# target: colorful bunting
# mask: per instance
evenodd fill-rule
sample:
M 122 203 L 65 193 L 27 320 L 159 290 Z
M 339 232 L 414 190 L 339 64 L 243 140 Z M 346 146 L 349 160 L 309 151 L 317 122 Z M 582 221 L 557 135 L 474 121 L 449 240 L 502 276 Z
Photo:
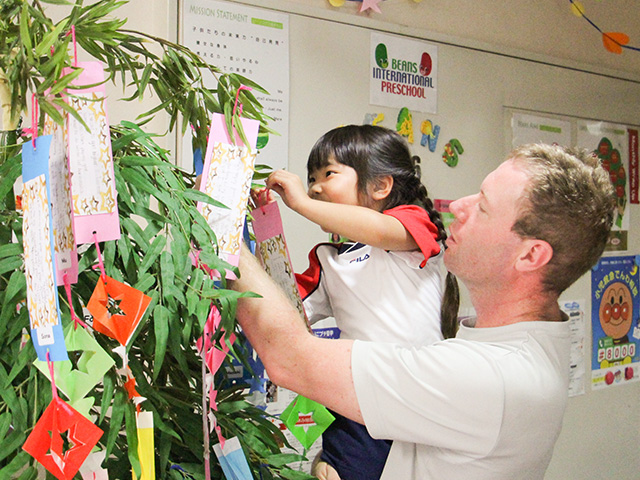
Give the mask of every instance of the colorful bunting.
M 577 0 L 569 0 L 571 5 L 572 14 L 583 18 L 602 35 L 603 46 L 610 52 L 618 54 L 622 54 L 622 48 L 640 51 L 639 47 L 628 46 L 629 38 L 627 34 L 620 32 L 605 32 L 588 17 L 586 16 L 583 4 Z

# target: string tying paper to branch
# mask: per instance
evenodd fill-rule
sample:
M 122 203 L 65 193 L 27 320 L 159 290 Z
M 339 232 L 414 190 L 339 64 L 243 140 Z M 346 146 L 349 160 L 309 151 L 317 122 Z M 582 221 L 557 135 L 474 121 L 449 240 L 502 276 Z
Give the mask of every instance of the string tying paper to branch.
M 54 400 L 58 400 L 59 398 L 56 385 L 55 383 L 54 370 L 53 362 L 51 360 L 49 351 L 47 351 L 46 356 L 47 365 L 49 369 L 51 383 L 52 389 L 52 397 Z
M 74 55 L 73 65 L 74 67 L 78 67 L 77 46 L 75 31 L 75 25 L 72 25 L 71 28 L 70 32 L 67 33 L 67 36 L 70 35 L 72 36 L 73 52 L 74 52 L 73 57 Z
M 67 298 L 69 305 L 71 317 L 74 323 L 74 329 L 77 329 L 78 324 L 82 325 L 86 330 L 88 327 L 75 313 L 73 306 L 71 294 L 71 285 L 67 273 L 65 273 L 63 277 L 65 290 Z
M 32 93 L 31 125 L 33 125 L 29 128 L 25 128 L 22 130 L 23 134 L 30 134 L 32 137 L 32 145 L 35 151 L 36 147 L 36 139 L 38 135 L 38 128 L 39 106 L 38 101 L 35 93 Z
M 97 266 L 102 274 L 100 274 L 102 282 L 106 283 L 107 275 L 106 277 L 105 269 L 97 236 L 97 232 L 94 232 L 93 235 L 95 245 L 97 254 L 98 265 Z M 95 271 L 96 267 L 94 264 L 93 268 Z
M 241 84 L 237 91 L 233 109 L 231 122 L 232 128 L 232 132 L 229 132 L 229 136 L 233 138 L 233 131 L 235 128 L 234 122 L 235 122 L 236 111 L 239 105 L 238 115 L 241 116 L 242 114 L 243 107 L 241 102 L 239 102 L 239 95 L 242 90 L 252 91 L 251 87 L 246 86 Z
M 618 54 L 621 54 L 623 48 L 637 51 L 640 51 L 640 48 L 627 45 L 629 41 L 629 37 L 627 34 L 620 32 L 605 32 L 587 16 L 586 16 L 583 4 L 577 0 L 569 0 L 570 2 L 572 11 L 575 15 L 583 18 L 602 35 L 603 46 L 610 52 Z

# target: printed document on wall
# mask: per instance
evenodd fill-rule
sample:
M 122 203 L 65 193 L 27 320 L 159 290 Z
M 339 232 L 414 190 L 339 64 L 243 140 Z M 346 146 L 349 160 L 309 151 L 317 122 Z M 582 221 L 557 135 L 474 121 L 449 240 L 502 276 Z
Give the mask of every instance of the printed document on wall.
M 210 64 L 216 66 L 225 74 L 236 74 L 247 78 L 263 87 L 270 95 L 255 91 L 251 92 L 263 106 L 265 114 L 273 118 L 268 125 L 280 135 L 270 135 L 267 143 L 259 152 L 256 163 L 268 165 L 275 169 L 288 167 L 289 93 L 289 17 L 285 14 L 224 1 L 206 0 L 183 0 L 182 43 Z M 191 146 L 191 133 L 187 131 L 182 144 L 182 165 L 187 168 L 194 164 Z M 217 80 L 208 72 L 203 72 L 203 78 L 208 88 L 216 88 Z

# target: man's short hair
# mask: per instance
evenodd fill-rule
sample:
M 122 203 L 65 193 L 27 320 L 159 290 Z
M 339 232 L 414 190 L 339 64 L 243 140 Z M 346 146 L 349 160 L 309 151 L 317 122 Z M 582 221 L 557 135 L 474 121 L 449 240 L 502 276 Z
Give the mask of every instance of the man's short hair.
M 546 267 L 543 283 L 545 289 L 559 293 L 565 290 L 596 263 L 604 250 L 612 224 L 616 202 L 615 193 L 608 172 L 601 166 L 597 157 L 591 151 L 544 144 L 529 144 L 518 147 L 507 157 L 524 169 L 530 180 L 524 192 L 517 219 L 511 229 L 522 237 L 543 240 L 550 244 L 554 255 Z

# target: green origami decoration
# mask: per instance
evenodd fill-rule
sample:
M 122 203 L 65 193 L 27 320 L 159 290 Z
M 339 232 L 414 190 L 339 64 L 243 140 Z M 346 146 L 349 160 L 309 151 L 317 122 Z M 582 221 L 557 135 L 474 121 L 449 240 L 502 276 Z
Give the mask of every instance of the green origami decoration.
M 313 444 L 329 426 L 333 422 L 335 418 L 326 407 L 314 401 L 300 395 L 298 395 L 280 415 L 280 419 L 292 433 L 301 443 L 307 451 Z M 311 418 L 312 422 L 301 422 L 301 415 L 305 414 L 311 414 Z
M 77 366 L 75 370 L 71 360 L 59 361 L 54 362 L 54 378 L 57 388 L 65 394 L 69 400 L 69 404 L 75 409 L 87 417 L 94 402 L 94 398 L 84 398 L 93 388 L 97 384 L 102 381 L 104 375 L 115 363 L 112 358 L 83 327 L 74 328 L 74 323 L 70 322 L 65 329 L 65 344 L 68 352 L 81 352 L 77 362 Z M 50 381 L 50 373 L 46 362 L 35 360 L 34 364 Z

